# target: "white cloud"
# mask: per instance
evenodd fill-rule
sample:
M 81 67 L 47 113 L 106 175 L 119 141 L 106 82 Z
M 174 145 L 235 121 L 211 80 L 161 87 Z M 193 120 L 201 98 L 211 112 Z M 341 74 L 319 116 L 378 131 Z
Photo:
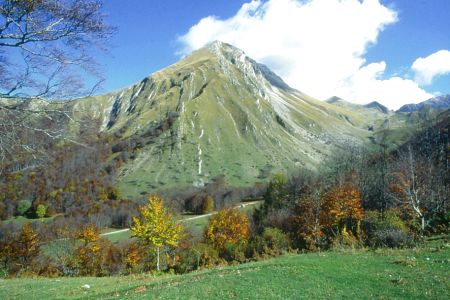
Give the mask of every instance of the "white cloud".
M 266 1 L 254 0 L 242 6 L 235 16 L 225 20 L 210 16 L 201 20 L 179 39 L 183 47 L 178 54 L 184 55 L 215 40 L 221 40 L 242 49 L 251 57 L 267 65 L 282 77 L 292 86 L 319 99 L 325 99 L 335 95 L 354 102 L 365 103 L 376 100 L 391 108 L 396 108 L 402 104 L 426 100 L 432 97 L 411 80 L 394 77 L 382 81 L 386 66 L 384 61 L 367 65 L 364 56 L 369 46 L 376 44 L 379 33 L 387 26 L 398 21 L 396 12 L 383 5 L 377 0 L 309 0 L 270 0 Z
M 415 73 L 415 79 L 419 84 L 423 85 L 427 85 L 431 84 L 433 80 L 436 76 L 448 74 L 450 73 L 450 51 L 446 50 L 440 50 L 424 58 L 419 58 L 412 64 L 412 69 Z
M 361 68 L 352 76 L 336 91 L 343 99 L 365 99 L 364 103 L 370 100 L 375 100 L 392 109 L 397 109 L 407 103 L 417 103 L 429 99 L 434 96 L 420 88 L 418 84 L 412 80 L 406 79 L 396 76 L 385 79 L 379 78 L 384 74 L 386 67 L 385 61 L 377 63 L 373 63 Z

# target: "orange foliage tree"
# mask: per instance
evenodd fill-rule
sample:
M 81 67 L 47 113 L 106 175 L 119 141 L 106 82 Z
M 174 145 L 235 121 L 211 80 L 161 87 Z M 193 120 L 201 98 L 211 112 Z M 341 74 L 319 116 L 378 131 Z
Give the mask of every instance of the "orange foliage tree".
M 40 251 L 39 239 L 38 234 L 34 231 L 29 223 L 24 224 L 20 233 L 17 238 L 12 245 L 13 249 L 13 254 L 17 260 L 17 262 L 21 267 L 21 268 L 26 270 L 29 264 L 35 257 L 39 255 Z
M 359 228 L 360 222 L 363 216 L 363 209 L 361 205 L 361 194 L 352 184 L 342 184 L 334 187 L 326 193 L 324 195 L 322 201 L 322 207 L 320 217 L 320 221 L 322 225 L 327 227 L 332 230 L 337 228 L 339 234 L 346 235 L 349 228 L 354 235 L 359 234 Z
M 321 202 L 321 198 L 319 193 L 314 193 L 302 198 L 297 204 L 294 209 L 294 213 L 292 219 L 295 230 L 298 237 L 303 247 L 310 250 L 315 250 L 319 245 L 321 239 L 324 235 L 322 228 L 323 226 L 320 221 L 321 213 L 322 209 Z
M 210 219 L 204 234 L 206 241 L 211 244 L 220 251 L 224 250 L 227 244 L 241 245 L 246 243 L 248 241 L 250 234 L 249 220 L 246 214 L 234 209 L 224 209 L 219 212 Z
M 102 248 L 100 242 L 99 228 L 91 224 L 89 224 L 76 234 L 76 238 L 83 244 L 75 250 L 75 255 L 80 267 L 81 273 L 83 275 L 96 275 L 100 273 L 100 269 L 101 253 Z

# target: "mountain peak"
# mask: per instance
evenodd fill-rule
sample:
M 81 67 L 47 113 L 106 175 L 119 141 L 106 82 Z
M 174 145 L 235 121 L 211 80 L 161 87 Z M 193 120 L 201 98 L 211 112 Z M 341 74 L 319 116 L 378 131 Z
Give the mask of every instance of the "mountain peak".
M 380 103 L 376 101 L 374 101 L 364 105 L 364 107 L 378 110 L 383 113 L 387 114 L 389 111 L 389 109 Z
M 283 79 L 276 74 L 265 65 L 257 62 L 246 55 L 244 51 L 230 44 L 217 40 L 208 44 L 204 47 L 198 50 L 199 53 L 205 50 L 207 51 L 217 58 L 219 63 L 225 71 L 230 68 L 230 64 L 241 70 L 246 75 L 252 74 L 257 77 L 266 79 L 270 84 L 280 89 L 293 91 L 294 89 L 284 82 Z

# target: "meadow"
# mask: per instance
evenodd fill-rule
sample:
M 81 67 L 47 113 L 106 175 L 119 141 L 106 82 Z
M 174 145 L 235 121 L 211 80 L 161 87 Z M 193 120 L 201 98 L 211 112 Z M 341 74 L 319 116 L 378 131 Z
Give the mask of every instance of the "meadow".
M 40 278 L 0 279 L 0 299 L 185 299 L 297 299 L 301 298 L 312 299 L 447 299 L 450 292 L 450 238 L 446 236 L 429 240 L 420 247 L 409 249 L 348 250 L 313 253 L 291 253 L 280 257 L 234 266 L 227 266 L 201 270 L 184 275 L 158 274 L 151 273 L 114 277 Z M 89 284 L 89 288 L 82 287 Z

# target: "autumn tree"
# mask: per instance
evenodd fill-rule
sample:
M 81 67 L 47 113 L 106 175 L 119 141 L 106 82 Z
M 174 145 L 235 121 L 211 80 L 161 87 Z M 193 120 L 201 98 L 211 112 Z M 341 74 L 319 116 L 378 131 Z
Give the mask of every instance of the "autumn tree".
M 17 263 L 21 268 L 22 270 L 26 270 L 33 259 L 38 256 L 40 252 L 40 248 L 39 239 L 37 232 L 33 229 L 29 223 L 23 225 L 22 230 L 12 244 L 13 252 L 14 257 Z
M 139 208 L 140 216 L 132 218 L 132 227 L 131 225 L 132 236 L 138 238 L 145 246 L 155 247 L 157 256 L 157 270 L 160 271 L 160 252 L 161 248 L 170 246 L 172 247 L 176 247 L 181 237 L 182 230 L 182 226 L 178 224 L 171 213 L 167 211 L 164 205 L 163 199 L 156 195 L 151 195 L 146 206 L 142 206 Z
M 319 189 L 316 190 L 300 199 L 294 208 L 294 211 L 292 217 L 292 225 L 294 228 L 296 237 L 299 241 L 302 247 L 310 250 L 314 250 L 318 247 L 320 247 L 320 242 L 324 235 L 323 226 L 321 223 L 322 207 L 322 196 Z
M 14 258 L 13 239 L 12 235 L 8 233 L 9 234 L 3 234 L 3 236 L 0 240 L 0 262 L 2 263 L 2 267 L 3 271 L 4 271 L 6 275 L 8 271 L 8 266 L 9 264 Z
M 75 255 L 77 260 L 80 266 L 81 274 L 86 275 L 97 275 L 100 271 L 100 258 L 101 254 L 100 235 L 99 236 L 100 231 L 99 228 L 91 224 L 88 224 L 81 230 L 76 234 L 76 238 L 83 244 L 75 250 Z
M 329 228 L 332 232 L 344 235 L 348 234 L 348 229 L 355 235 L 359 233 L 360 223 L 363 216 L 363 210 L 361 204 L 361 194 L 352 184 L 338 185 L 332 188 L 326 193 L 323 196 L 321 208 L 320 221 L 322 225 Z M 336 228 L 338 232 L 334 232 Z
M 131 243 L 126 250 L 125 257 L 125 266 L 128 273 L 132 273 L 133 271 L 143 259 L 141 252 L 139 248 L 139 245 L 135 243 Z
M 211 244 L 220 251 L 224 250 L 227 244 L 238 245 L 245 244 L 248 240 L 250 233 L 249 220 L 246 214 L 235 209 L 228 208 L 220 211 L 215 215 L 211 217 L 205 230 L 204 235 L 206 241 Z

